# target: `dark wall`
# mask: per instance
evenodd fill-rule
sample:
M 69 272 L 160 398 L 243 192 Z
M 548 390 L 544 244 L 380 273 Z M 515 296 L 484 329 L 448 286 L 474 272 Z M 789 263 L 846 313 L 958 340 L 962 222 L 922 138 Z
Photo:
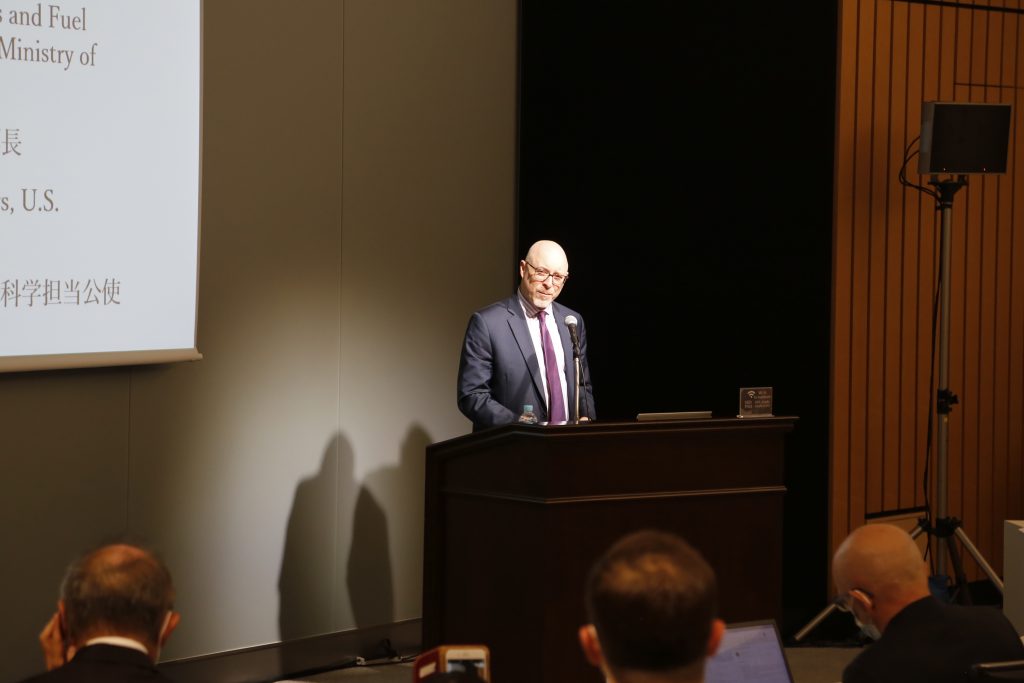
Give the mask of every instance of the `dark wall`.
M 552 238 L 563 244 L 569 254 L 571 278 L 560 300 L 585 314 L 598 413 L 601 419 L 629 418 L 642 411 L 712 409 L 716 415 L 734 415 L 740 386 L 774 386 L 776 413 L 801 416 L 788 447 L 784 598 L 789 631 L 822 606 L 826 598 L 828 378 L 829 374 L 833 145 L 835 111 L 836 3 L 547 2 L 522 0 L 519 236 L 520 252 L 537 238 Z

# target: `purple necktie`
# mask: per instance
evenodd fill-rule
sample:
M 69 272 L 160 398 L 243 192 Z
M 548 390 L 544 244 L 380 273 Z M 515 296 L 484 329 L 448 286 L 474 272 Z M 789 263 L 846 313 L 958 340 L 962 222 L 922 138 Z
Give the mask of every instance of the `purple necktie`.
M 545 366 L 547 385 L 549 396 L 549 423 L 566 422 L 566 415 L 564 401 L 562 395 L 557 361 L 552 340 L 545 323 L 546 311 L 540 310 L 538 315 Z

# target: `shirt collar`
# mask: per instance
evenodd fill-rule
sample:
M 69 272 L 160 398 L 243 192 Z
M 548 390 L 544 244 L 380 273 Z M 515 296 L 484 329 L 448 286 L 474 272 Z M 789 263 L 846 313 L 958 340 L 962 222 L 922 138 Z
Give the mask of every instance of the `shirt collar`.
M 86 642 L 86 647 L 99 644 L 109 645 L 136 650 L 144 654 L 149 655 L 148 649 L 140 642 L 130 638 L 118 636 L 103 636 L 91 639 Z
M 522 294 L 521 290 L 517 289 L 517 295 L 525 315 L 529 318 L 536 318 L 540 311 L 544 310 L 550 313 L 551 309 L 550 305 L 547 309 L 539 308 L 526 299 Z

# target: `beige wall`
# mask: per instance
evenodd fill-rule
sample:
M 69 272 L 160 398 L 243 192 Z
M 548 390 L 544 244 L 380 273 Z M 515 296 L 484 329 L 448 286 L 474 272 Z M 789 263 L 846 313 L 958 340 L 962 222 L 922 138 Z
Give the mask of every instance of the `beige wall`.
M 454 385 L 461 335 L 470 310 L 506 294 L 513 280 L 516 48 L 516 2 L 380 0 L 209 0 L 205 9 L 203 222 L 199 326 L 202 362 L 182 365 L 0 376 L 0 540 L 10 553 L 0 572 L 0 678 L 12 679 L 39 669 L 34 636 L 52 609 L 63 565 L 80 549 L 127 528 L 160 547 L 176 575 L 184 620 L 165 652 L 170 659 L 419 616 L 421 592 L 423 446 L 467 431 L 470 424 L 455 411 Z

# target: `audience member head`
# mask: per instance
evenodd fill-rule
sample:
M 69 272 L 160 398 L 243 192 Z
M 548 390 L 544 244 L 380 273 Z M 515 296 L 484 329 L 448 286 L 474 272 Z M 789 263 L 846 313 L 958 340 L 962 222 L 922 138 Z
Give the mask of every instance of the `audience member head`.
M 585 598 L 590 623 L 580 628 L 579 638 L 587 659 L 602 670 L 609 680 L 618 683 L 637 681 L 698 681 L 702 679 L 705 659 L 716 652 L 725 624 L 717 618 L 717 587 L 714 572 L 700 554 L 680 538 L 664 532 L 640 530 L 617 541 L 593 566 L 586 585 Z
M 872 524 L 855 529 L 843 542 L 835 552 L 832 569 L 841 607 L 850 611 L 868 634 L 876 638 L 880 637 L 891 619 L 907 605 L 929 595 L 927 566 L 916 543 L 905 530 L 887 524 Z
M 85 554 L 70 565 L 63 581 L 58 609 L 67 645 L 80 650 L 90 639 L 106 636 L 119 636 L 133 639 L 145 645 L 152 659 L 157 660 L 160 648 L 177 625 L 181 616 L 173 611 L 175 593 L 170 573 L 161 560 L 152 553 L 135 545 L 119 543 L 101 547 Z

